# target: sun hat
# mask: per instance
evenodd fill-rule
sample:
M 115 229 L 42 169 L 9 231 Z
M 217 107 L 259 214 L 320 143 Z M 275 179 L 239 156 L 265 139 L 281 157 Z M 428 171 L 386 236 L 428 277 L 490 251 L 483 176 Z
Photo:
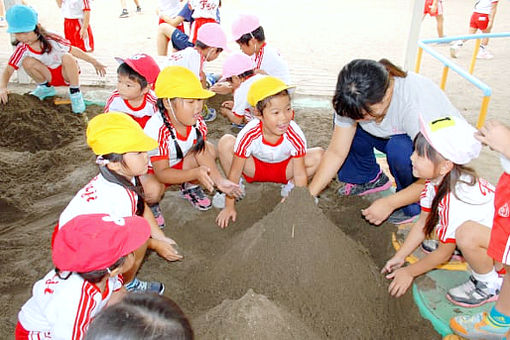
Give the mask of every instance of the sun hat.
M 431 146 L 446 159 L 451 161 L 456 164 L 463 165 L 478 157 L 481 150 L 481 144 L 474 136 L 476 129 L 468 123 L 465 119 L 461 117 L 445 116 L 426 123 L 420 114 L 420 131 Z
M 252 85 L 251 85 L 247 96 L 247 100 L 250 105 L 254 107 L 256 106 L 258 102 L 268 97 L 276 94 L 284 90 L 289 89 L 295 87 L 287 85 L 281 80 L 275 77 L 267 76 L 255 81 Z
M 193 72 L 186 68 L 181 66 L 168 66 L 161 71 L 156 81 L 155 88 L 155 93 L 158 98 L 176 98 L 199 99 L 204 99 L 209 98 L 215 95 L 214 92 L 203 89 L 202 85 L 199 80 Z
M 227 39 L 225 34 L 221 27 L 218 23 L 206 23 L 201 26 L 198 30 L 197 35 L 197 39 L 201 42 L 210 47 L 221 48 L 226 51 L 228 51 L 227 44 Z
M 146 79 L 149 84 L 154 84 L 160 71 L 160 68 L 152 57 L 144 53 L 139 53 L 134 55 L 129 58 L 123 59 L 119 57 L 115 57 L 115 60 L 120 64 L 125 63 L 129 66 L 135 71 Z
M 106 269 L 121 258 L 137 249 L 147 241 L 150 235 L 150 226 L 147 220 L 140 216 L 120 217 L 113 217 L 106 214 L 89 214 L 77 216 L 65 224 L 57 231 L 54 242 L 52 252 L 53 264 L 60 270 L 84 273 L 96 270 Z
M 224 80 L 230 77 L 239 75 L 247 71 L 251 70 L 255 68 L 252 59 L 244 53 L 234 53 L 225 59 L 223 66 L 222 77 L 220 81 Z
M 234 41 L 238 40 L 245 34 L 251 33 L 256 29 L 261 26 L 259 20 L 256 16 L 248 14 L 241 14 L 232 22 L 232 37 Z
M 19 33 L 30 32 L 34 30 L 38 22 L 38 14 L 32 7 L 24 5 L 13 5 L 6 13 L 6 21 L 8 22 L 8 26 L 7 33 Z
M 138 123 L 126 114 L 118 112 L 106 112 L 98 115 L 90 120 L 86 131 L 87 143 L 96 155 L 104 155 L 112 153 L 123 154 L 129 152 L 140 152 L 149 151 L 157 148 L 159 144 L 153 139 L 146 135 Z

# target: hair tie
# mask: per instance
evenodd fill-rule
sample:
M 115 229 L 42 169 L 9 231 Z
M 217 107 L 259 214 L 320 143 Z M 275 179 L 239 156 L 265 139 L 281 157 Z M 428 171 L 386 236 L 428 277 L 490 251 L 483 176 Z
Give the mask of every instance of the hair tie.
M 98 155 L 100 156 L 97 156 L 96 160 L 96 164 L 104 166 L 110 163 L 110 161 L 109 160 L 104 158 L 103 155 Z

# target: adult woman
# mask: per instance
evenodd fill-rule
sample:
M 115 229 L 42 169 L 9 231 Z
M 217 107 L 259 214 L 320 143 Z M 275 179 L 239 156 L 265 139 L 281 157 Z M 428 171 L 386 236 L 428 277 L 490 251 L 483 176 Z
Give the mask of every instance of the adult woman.
M 402 223 L 419 214 L 420 208 L 417 202 L 424 185 L 413 177 L 410 156 L 413 151 L 412 141 L 418 132 L 420 114 L 427 122 L 444 115 L 456 116 L 460 115 L 441 89 L 430 80 L 415 73 L 407 73 L 385 59 L 378 61 L 363 59 L 356 59 L 345 65 L 339 74 L 333 104 L 335 111 L 335 127 L 329 146 L 322 159 L 320 166 L 309 187 L 312 195 L 318 195 L 338 171 L 338 179 L 345 184 L 337 191 L 341 195 L 363 195 L 387 189 L 392 185 L 377 163 L 373 151 L 373 147 L 386 154 L 390 171 L 396 182 L 396 194 L 376 200 L 361 212 L 369 222 L 378 225 L 388 218 L 391 213 L 390 221 L 394 223 Z

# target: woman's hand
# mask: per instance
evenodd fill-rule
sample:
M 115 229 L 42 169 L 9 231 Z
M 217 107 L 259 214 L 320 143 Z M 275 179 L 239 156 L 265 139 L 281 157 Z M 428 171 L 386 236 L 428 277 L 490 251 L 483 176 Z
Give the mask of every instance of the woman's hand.
M 500 153 L 504 154 L 509 152 L 510 146 L 510 129 L 498 121 L 494 120 L 488 120 L 484 125 L 479 131 L 475 133 L 475 138 L 492 149 Z
M 398 298 L 405 294 L 407 290 L 413 282 L 414 277 L 408 271 L 407 267 L 397 269 L 397 270 L 385 276 L 388 279 L 393 279 L 389 286 L 388 291 L 391 295 Z
M 221 210 L 216 219 L 216 222 L 221 229 L 226 228 L 228 225 L 231 218 L 233 223 L 234 221 L 235 223 L 237 214 L 235 208 L 236 207 L 231 207 L 227 206 L 225 208 Z

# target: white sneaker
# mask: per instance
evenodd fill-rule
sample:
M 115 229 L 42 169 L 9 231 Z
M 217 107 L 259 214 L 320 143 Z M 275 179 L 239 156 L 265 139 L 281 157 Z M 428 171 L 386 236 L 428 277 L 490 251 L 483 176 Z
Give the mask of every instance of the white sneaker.
M 450 45 L 450 56 L 453 58 L 457 58 L 458 54 L 458 52 L 463 45 L 462 41 L 456 40 L 458 41 L 452 41 Z
M 280 191 L 281 197 L 287 198 L 290 193 L 294 187 L 294 183 L 291 181 L 290 181 L 286 184 L 281 186 L 281 193 Z
M 477 55 L 477 59 L 491 59 L 495 56 L 494 55 L 490 53 L 487 49 L 488 48 L 484 48 L 480 47 L 480 48 Z
M 213 207 L 217 208 L 218 209 L 224 209 L 225 207 L 225 203 L 226 197 L 225 193 L 215 192 L 217 193 L 213 196 L 212 203 Z

